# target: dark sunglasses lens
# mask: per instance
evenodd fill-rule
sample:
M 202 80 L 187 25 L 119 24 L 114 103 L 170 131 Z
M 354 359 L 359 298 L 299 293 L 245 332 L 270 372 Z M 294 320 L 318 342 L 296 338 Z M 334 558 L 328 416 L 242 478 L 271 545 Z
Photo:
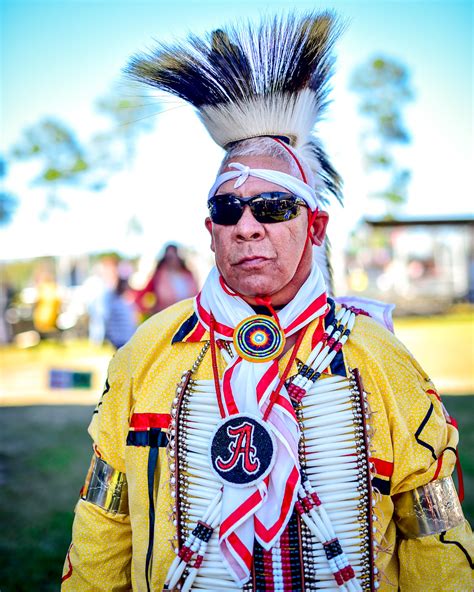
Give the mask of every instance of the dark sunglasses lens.
M 245 205 L 249 206 L 255 219 L 261 223 L 276 223 L 291 220 L 298 216 L 302 204 L 301 200 L 291 194 L 279 192 L 268 192 L 249 198 L 242 198 L 229 194 L 223 194 L 211 198 L 208 203 L 211 220 L 216 224 L 225 225 L 233 225 L 237 224 L 242 215 Z
M 251 209 L 256 220 L 262 223 L 276 223 L 291 220 L 298 216 L 300 210 L 300 206 L 293 196 L 284 197 L 266 197 L 262 195 L 251 203 Z
M 243 207 L 239 201 L 239 200 L 232 196 L 221 195 L 210 199 L 208 203 L 209 207 L 210 217 L 214 223 L 222 225 L 236 225 L 242 215 Z

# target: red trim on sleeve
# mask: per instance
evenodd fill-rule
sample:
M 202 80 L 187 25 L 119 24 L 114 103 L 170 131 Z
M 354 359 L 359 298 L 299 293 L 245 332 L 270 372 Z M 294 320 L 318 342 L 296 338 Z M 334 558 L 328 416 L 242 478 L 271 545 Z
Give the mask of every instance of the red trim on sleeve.
M 425 392 L 428 394 L 430 394 L 434 396 L 440 401 L 441 401 L 441 399 L 440 395 L 436 391 L 432 389 L 429 389 Z
M 72 542 L 69 548 L 66 559 L 67 559 L 68 563 L 68 571 L 61 579 L 61 584 L 72 576 L 73 570 L 72 564 L 70 558 L 70 551 L 73 545 Z
M 130 427 L 138 431 L 145 431 L 151 428 L 168 428 L 170 424 L 171 420 L 171 414 L 145 413 L 134 413 L 131 418 L 130 423 Z
M 381 476 L 388 477 L 388 478 L 392 476 L 394 470 L 394 466 L 392 462 L 385 461 L 381 459 L 373 458 L 375 457 L 370 457 L 368 460 L 374 464 L 376 473 Z

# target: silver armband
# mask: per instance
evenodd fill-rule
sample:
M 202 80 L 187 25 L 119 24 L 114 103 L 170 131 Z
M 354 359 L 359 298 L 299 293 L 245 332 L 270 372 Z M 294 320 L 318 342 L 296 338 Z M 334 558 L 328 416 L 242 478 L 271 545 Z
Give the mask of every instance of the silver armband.
M 447 477 L 429 483 L 411 491 L 403 493 L 396 499 L 395 506 L 396 510 L 395 519 L 398 528 L 404 538 L 418 538 L 440 533 L 453 528 L 463 522 L 464 517 L 452 477 Z
M 91 463 L 81 495 L 82 499 L 100 507 L 107 512 L 114 514 L 128 514 L 128 488 L 125 474 L 113 468 L 103 460 L 94 454 Z

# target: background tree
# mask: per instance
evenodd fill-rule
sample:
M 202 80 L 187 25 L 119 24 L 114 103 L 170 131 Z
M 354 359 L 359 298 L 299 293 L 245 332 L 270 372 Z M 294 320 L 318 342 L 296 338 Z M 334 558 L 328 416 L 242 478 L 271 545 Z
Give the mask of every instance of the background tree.
M 96 105 L 97 110 L 111 120 L 111 127 L 95 135 L 92 141 L 92 147 L 96 155 L 96 161 L 106 162 L 110 171 L 130 168 L 135 155 L 135 147 L 140 135 L 153 129 L 155 117 L 160 111 L 160 106 L 157 100 L 150 95 L 148 91 L 135 83 L 122 81 L 115 83 L 107 94 L 97 100 Z M 140 235 L 143 230 L 141 223 L 137 216 L 131 215 L 127 225 L 127 237 Z
M 77 184 L 84 181 L 86 173 L 91 169 L 87 158 L 85 149 L 79 141 L 72 129 L 58 119 L 52 118 L 44 118 L 24 130 L 22 136 L 12 150 L 12 157 L 19 160 L 33 160 L 39 163 L 39 172 L 33 180 L 33 184 L 40 185 L 47 188 L 47 194 L 46 213 L 48 209 L 58 207 L 67 207 L 65 203 L 59 194 L 59 186 L 66 184 Z
M 414 95 L 411 85 L 409 70 L 405 65 L 389 57 L 377 56 L 370 59 L 355 70 L 350 81 L 350 89 L 359 95 L 359 110 L 365 119 L 367 124 L 361 135 L 361 139 L 366 167 L 369 172 L 382 171 L 385 175 L 385 186 L 372 195 L 387 201 L 389 210 L 394 206 L 404 203 L 407 199 L 407 189 L 410 177 L 410 171 L 399 164 L 395 155 L 396 147 L 409 143 L 410 136 L 403 119 L 403 111 L 407 103 L 412 100 Z
M 5 159 L 0 155 L 0 226 L 8 224 L 12 219 L 18 204 L 18 200 L 15 195 L 7 191 L 4 186 L 4 180 L 7 174 L 7 164 Z
M 101 151 L 106 150 L 109 158 L 111 167 L 119 168 L 128 167 L 134 158 L 136 142 L 140 134 L 151 130 L 154 124 L 154 116 L 158 114 L 160 107 L 158 102 L 145 90 L 132 83 L 121 82 L 114 84 L 109 92 L 97 100 L 96 105 L 97 110 L 111 120 L 111 127 L 94 137 L 94 141 Z
M 137 96 L 136 87 L 116 84 L 106 95 L 98 100 L 96 106 L 97 110 L 112 120 L 112 124 L 86 141 L 80 141 L 74 130 L 67 124 L 54 117 L 45 117 L 24 130 L 21 137 L 11 151 L 11 159 L 23 161 L 30 160 L 39 163 L 39 171 L 32 183 L 46 188 L 47 194 L 43 218 L 53 208 L 66 208 L 67 204 L 61 196 L 60 187 L 75 185 L 87 190 L 99 191 L 103 189 L 111 175 L 130 165 L 134 155 L 136 142 L 141 132 L 150 130 L 153 126 L 153 115 L 159 111 L 158 103 L 148 95 Z M 5 195 L 0 203 L 7 208 L 10 203 Z M 137 222 L 134 221 L 131 227 L 137 233 Z

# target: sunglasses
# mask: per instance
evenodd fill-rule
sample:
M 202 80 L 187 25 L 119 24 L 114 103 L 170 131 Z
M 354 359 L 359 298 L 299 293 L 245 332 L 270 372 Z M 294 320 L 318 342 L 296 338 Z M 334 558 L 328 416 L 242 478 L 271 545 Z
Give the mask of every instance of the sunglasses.
M 267 192 L 249 197 L 241 197 L 231 194 L 222 194 L 211 197 L 208 201 L 208 205 L 210 217 L 213 222 L 220 225 L 233 225 L 237 224 L 241 217 L 246 206 L 250 207 L 253 216 L 260 223 L 276 223 L 291 220 L 295 218 L 299 215 L 301 206 L 306 206 L 304 200 L 290 193 L 278 192 Z

